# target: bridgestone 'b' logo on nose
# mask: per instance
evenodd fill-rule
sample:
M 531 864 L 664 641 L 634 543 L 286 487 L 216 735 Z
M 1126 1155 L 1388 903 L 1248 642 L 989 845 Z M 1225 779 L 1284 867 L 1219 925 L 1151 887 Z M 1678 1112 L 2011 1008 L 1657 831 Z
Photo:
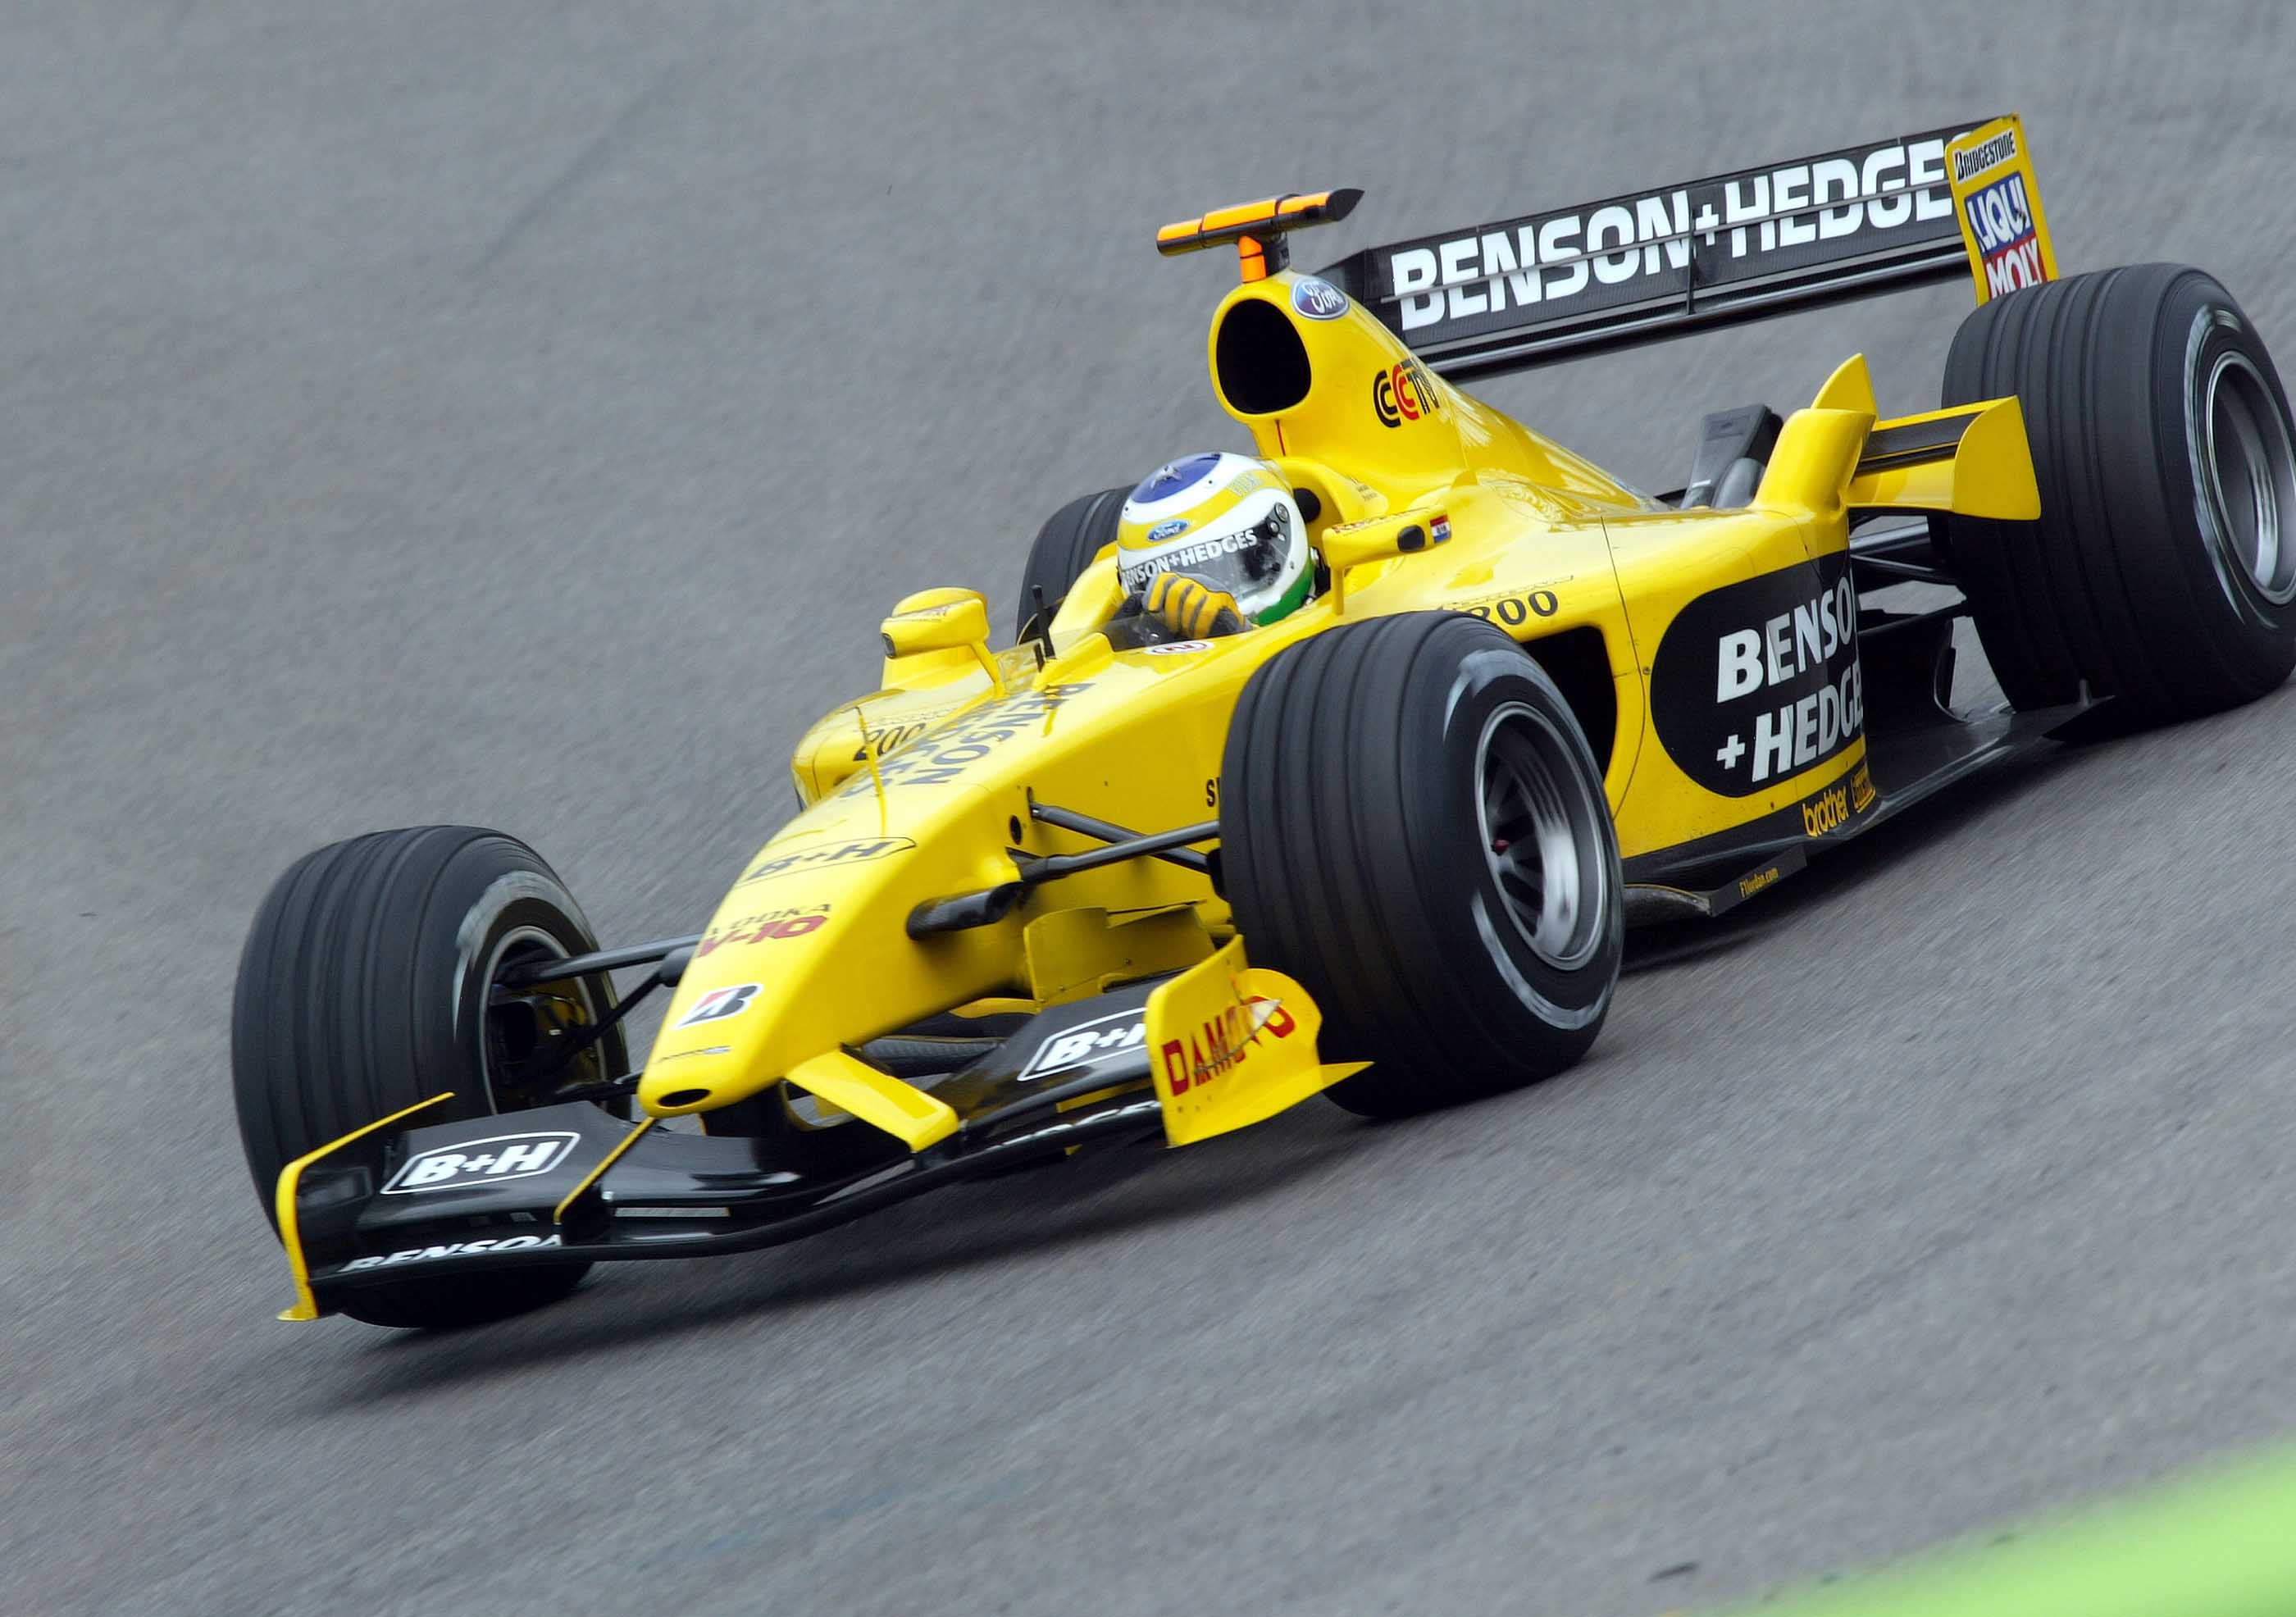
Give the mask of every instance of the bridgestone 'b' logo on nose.
M 552 1131 L 495 1137 L 433 1148 L 410 1156 L 382 1187 L 382 1194 L 410 1194 L 504 1181 L 546 1173 L 560 1164 L 573 1149 L 579 1137 L 572 1131 Z
M 747 1008 L 761 985 L 757 983 L 746 983 L 717 989 L 705 993 L 687 1014 L 674 1025 L 680 1029 L 703 1022 L 726 1019 L 739 1014 Z

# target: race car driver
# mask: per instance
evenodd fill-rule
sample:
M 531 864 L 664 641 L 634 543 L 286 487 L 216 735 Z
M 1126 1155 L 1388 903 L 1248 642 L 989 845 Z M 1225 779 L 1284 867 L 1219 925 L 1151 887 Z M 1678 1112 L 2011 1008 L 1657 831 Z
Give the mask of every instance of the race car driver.
M 1181 639 L 1209 639 L 1279 620 L 1309 600 L 1315 587 L 1316 564 L 1301 510 L 1279 470 L 1267 462 L 1228 453 L 1202 453 L 1170 462 L 1136 487 L 1121 509 L 1118 535 L 1118 564 L 1128 612 L 1137 611 Z

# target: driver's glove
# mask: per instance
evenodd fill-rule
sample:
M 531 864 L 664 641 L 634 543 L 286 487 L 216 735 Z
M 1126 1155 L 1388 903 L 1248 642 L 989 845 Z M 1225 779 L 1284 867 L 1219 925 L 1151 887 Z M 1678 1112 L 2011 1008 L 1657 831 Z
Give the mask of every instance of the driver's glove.
M 1148 587 L 1144 603 L 1145 610 L 1175 633 L 1188 639 L 1205 639 L 1239 633 L 1248 625 L 1234 596 L 1183 573 L 1168 571 L 1156 576 Z

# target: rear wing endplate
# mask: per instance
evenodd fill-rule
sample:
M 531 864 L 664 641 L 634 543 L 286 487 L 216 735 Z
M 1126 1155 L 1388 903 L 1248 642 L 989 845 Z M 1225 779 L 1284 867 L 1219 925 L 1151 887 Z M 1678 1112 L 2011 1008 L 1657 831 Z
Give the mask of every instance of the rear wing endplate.
M 1986 243 L 1964 234 L 1948 148 L 2014 152 L 2032 201 L 2030 223 L 2046 242 L 2016 119 L 1957 124 L 1780 164 L 1365 250 L 1324 271 L 1441 373 L 1456 380 L 1545 365 L 1970 275 Z M 1976 264 L 1980 300 L 1987 291 L 1982 266 Z

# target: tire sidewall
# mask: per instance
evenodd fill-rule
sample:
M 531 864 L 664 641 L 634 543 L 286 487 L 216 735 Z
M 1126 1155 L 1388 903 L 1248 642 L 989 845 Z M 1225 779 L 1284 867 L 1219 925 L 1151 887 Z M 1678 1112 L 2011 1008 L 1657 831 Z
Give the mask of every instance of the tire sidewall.
M 2219 361 L 2228 354 L 2238 354 L 2261 376 L 2283 432 L 2296 440 L 2285 392 L 2268 355 L 2243 312 L 2215 282 L 2196 273 L 2185 278 L 2173 291 L 2160 321 L 2154 360 L 2154 406 L 2158 441 L 2169 448 L 2159 457 L 2163 488 L 2180 543 L 2177 548 L 2192 590 L 2207 615 L 2228 617 L 2236 628 L 2218 640 L 2220 652 L 2252 677 L 2274 678 L 2270 656 L 2259 660 L 2256 652 L 2296 637 L 2296 603 L 2273 603 L 2245 569 L 2230 561 L 2218 542 L 2218 517 L 2207 494 L 2203 466 L 2208 451 L 2207 382 Z M 2296 521 L 2296 512 L 2283 512 L 2283 521 Z M 2296 542 L 2296 534 L 2284 533 L 2284 542 Z
M 522 943 L 549 942 L 566 958 L 596 949 L 594 937 L 568 891 L 547 872 L 517 869 L 496 872 L 463 907 L 451 943 L 451 964 L 440 988 L 451 1010 L 439 1071 L 452 1071 L 463 1079 L 452 1109 L 463 1117 L 526 1109 L 507 1105 L 490 1072 L 487 1052 L 488 1013 L 496 981 L 506 959 Z M 600 1040 L 610 1076 L 627 1065 L 626 1047 L 618 1026 Z M 584 989 L 593 1019 L 611 1008 L 611 993 L 602 997 L 596 981 L 586 981 Z
M 1456 664 L 1442 702 L 1441 722 L 1423 732 L 1427 755 L 1414 773 L 1434 788 L 1425 793 L 1410 832 L 1432 936 L 1454 938 L 1486 960 L 1500 993 L 1526 1014 L 1561 1031 L 1574 1032 L 1599 1026 L 1614 991 L 1624 943 L 1621 866 L 1599 767 L 1560 693 L 1529 657 L 1494 628 L 1475 635 L 1496 643 L 1470 649 Z M 1603 908 L 1591 948 L 1577 964 L 1563 970 L 1539 957 L 1514 923 L 1484 854 L 1477 798 L 1481 749 L 1491 716 L 1515 703 L 1529 709 L 1562 738 L 1576 762 L 1576 777 L 1562 787 L 1579 795 L 1572 816 L 1591 815 L 1579 837 L 1582 858 L 1592 847 L 1602 866 L 1595 887 Z

